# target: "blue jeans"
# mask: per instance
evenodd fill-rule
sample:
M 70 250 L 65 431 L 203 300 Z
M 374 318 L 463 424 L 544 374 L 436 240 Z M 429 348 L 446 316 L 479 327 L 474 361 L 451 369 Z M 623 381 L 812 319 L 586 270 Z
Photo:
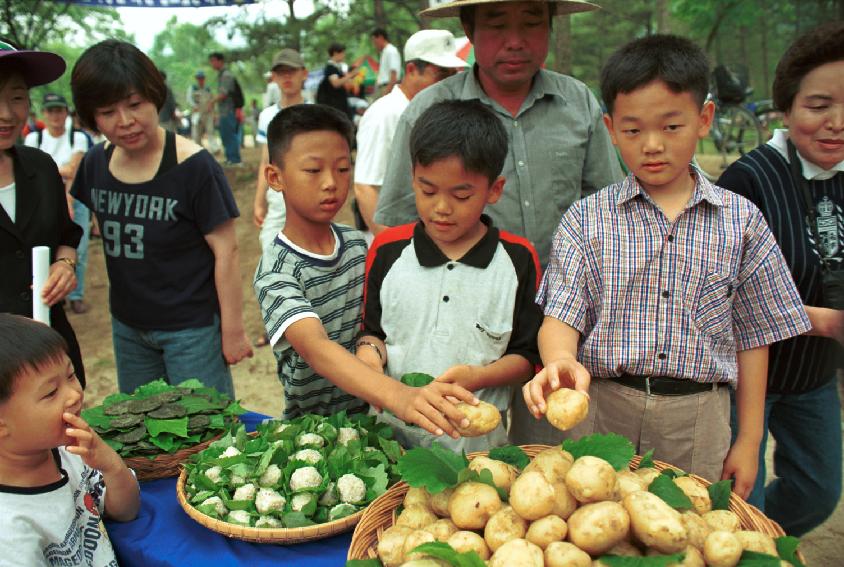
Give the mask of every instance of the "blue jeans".
M 76 270 L 77 286 L 66 298 L 71 301 L 82 300 L 84 296 L 84 286 L 85 274 L 87 266 L 88 250 L 90 231 L 90 211 L 80 200 L 73 199 L 73 213 L 74 217 L 73 221 L 83 229 L 83 234 L 81 239 L 77 248 L 77 265 Z
M 755 485 L 748 501 L 781 525 L 787 534 L 800 537 L 825 521 L 833 512 L 841 495 L 842 475 L 842 453 L 841 412 L 837 380 L 833 379 L 820 388 L 800 394 L 767 394 L 765 406 L 765 427 L 760 448 L 759 469 Z M 769 430 L 776 443 L 774 454 L 774 471 L 777 478 L 765 487 L 766 472 L 765 453 Z M 737 431 L 734 399 L 731 408 L 731 421 L 734 439 Z
M 210 326 L 171 331 L 144 331 L 125 325 L 112 316 L 113 342 L 117 369 L 119 391 L 130 394 L 140 386 L 163 377 L 169 384 L 176 384 L 191 378 L 197 378 L 204 384 L 234 397 L 234 393 L 231 373 L 222 353 L 222 343 L 219 317 L 215 316 L 214 324 Z
M 231 163 L 241 163 L 240 149 L 240 145 L 238 133 L 238 123 L 234 111 L 231 111 L 220 115 L 219 120 L 219 125 L 220 135 L 224 149 L 226 160 Z

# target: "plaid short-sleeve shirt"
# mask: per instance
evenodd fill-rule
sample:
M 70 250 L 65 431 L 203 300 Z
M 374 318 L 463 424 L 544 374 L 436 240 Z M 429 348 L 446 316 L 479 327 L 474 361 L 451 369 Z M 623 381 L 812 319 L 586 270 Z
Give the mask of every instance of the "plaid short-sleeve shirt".
M 667 376 L 703 382 L 735 382 L 737 378 L 737 352 L 777 342 L 811 329 L 785 260 L 760 212 L 750 201 L 714 185 L 693 169 L 696 184 L 691 201 L 675 221 L 671 222 L 632 176 L 572 205 L 562 218 L 553 240 L 551 258 L 536 299 L 547 316 L 554 317 L 577 329 L 582 335 L 578 357 L 593 377 L 611 377 L 623 374 Z

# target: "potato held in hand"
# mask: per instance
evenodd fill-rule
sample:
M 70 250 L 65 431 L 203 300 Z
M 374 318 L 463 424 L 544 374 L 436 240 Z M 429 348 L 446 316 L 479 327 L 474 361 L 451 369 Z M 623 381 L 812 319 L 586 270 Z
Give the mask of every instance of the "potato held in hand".
M 467 428 L 457 427 L 458 432 L 464 437 L 476 437 L 487 434 L 495 429 L 499 424 L 501 420 L 501 416 L 499 410 L 493 405 L 481 400 L 477 406 L 462 402 L 456 404 L 456 408 L 468 418 L 470 423 Z
M 547 404 L 546 417 L 550 424 L 558 429 L 565 431 L 571 429 L 581 422 L 586 418 L 588 411 L 588 400 L 587 396 L 580 392 L 567 388 L 561 388 L 551 393 L 547 399 Z

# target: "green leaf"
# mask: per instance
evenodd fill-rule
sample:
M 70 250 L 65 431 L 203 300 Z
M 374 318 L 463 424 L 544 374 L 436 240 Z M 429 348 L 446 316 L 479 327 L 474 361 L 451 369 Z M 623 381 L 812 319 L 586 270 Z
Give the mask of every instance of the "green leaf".
M 599 559 L 600 563 L 604 564 L 608 567 L 667 567 L 668 565 L 677 564 L 685 559 L 685 553 L 678 553 L 670 555 L 658 555 L 643 557 L 608 555 L 601 556 Z
M 160 448 L 165 452 L 170 453 L 175 452 L 179 444 L 171 433 L 163 433 L 156 437 L 150 437 L 149 441 Z
M 420 545 L 411 550 L 411 553 L 420 553 L 440 559 L 444 560 L 454 567 L 486 567 L 485 562 L 473 551 L 459 553 L 446 543 L 442 542 L 428 542 Z
M 791 536 L 782 536 L 775 539 L 775 543 L 777 548 L 778 554 L 780 558 L 788 562 L 795 567 L 806 567 L 797 556 L 797 552 L 800 541 L 798 538 Z
M 737 567 L 780 567 L 781 561 L 779 558 L 766 554 L 750 551 L 743 551 Z
M 116 451 L 120 451 L 123 447 L 123 443 L 120 442 L 112 439 L 106 438 L 102 438 L 103 441 L 110 447 L 114 450 Z
M 133 396 L 137 398 L 144 398 L 173 389 L 174 388 L 162 379 L 159 379 L 145 384 L 139 387 L 134 391 Z
M 413 487 L 424 487 L 433 495 L 458 484 L 458 474 L 469 466 L 465 455 L 456 453 L 435 442 L 431 448 L 415 448 L 410 450 L 401 457 L 398 462 L 398 468 L 403 480 Z
M 184 417 L 177 419 L 154 419 L 147 416 L 144 420 L 147 430 L 153 439 L 163 433 L 169 433 L 181 437 L 187 437 L 188 418 Z
M 670 476 L 661 473 L 648 487 L 648 491 L 658 496 L 670 506 L 675 509 L 680 510 L 685 510 L 692 509 L 693 506 L 691 501 L 681 489 L 675 484 Z
M 384 465 L 380 464 L 375 467 L 367 467 L 359 472 L 367 487 L 366 496 L 366 501 L 370 502 L 385 492 L 389 481 L 387 473 Z
M 652 448 L 643 455 L 638 468 L 654 468 L 653 454 L 654 452 Z
M 476 475 L 478 476 L 477 481 L 488 485 L 496 489 L 500 499 L 504 502 L 508 502 L 509 496 L 506 491 L 495 484 L 493 478 L 491 471 L 487 469 L 483 469 Z
M 363 560 L 356 559 L 352 560 L 347 560 L 345 567 L 383 567 L 382 562 L 378 559 L 367 559 Z
M 589 455 L 604 459 L 612 465 L 615 470 L 620 470 L 627 468 L 636 451 L 630 440 L 620 435 L 612 433 L 610 434 L 595 434 L 584 437 L 576 441 L 569 439 L 565 440 L 562 447 L 576 459 L 582 456 Z
M 223 411 L 223 414 L 227 416 L 233 416 L 237 415 L 238 416 L 246 413 L 246 410 L 242 408 L 238 402 L 234 401 L 227 406 Z
M 500 461 L 515 466 L 520 469 L 524 468 L 530 463 L 530 459 L 520 447 L 512 445 L 500 447 L 491 449 L 488 454 L 489 458 Z
M 420 387 L 425 386 L 434 381 L 434 377 L 428 374 L 422 373 L 407 373 L 402 376 L 400 380 L 403 384 L 414 387 Z
M 195 378 L 192 378 L 177 384 L 177 387 L 183 388 L 196 389 L 203 388 L 204 384 Z
M 732 480 L 727 479 L 709 485 L 708 490 L 712 505 L 712 510 L 725 510 L 729 509 L 729 504 L 732 484 Z
M 379 436 L 378 441 L 380 447 L 383 452 L 391 462 L 397 462 L 403 453 L 400 445 L 398 442 L 391 439 L 386 439 Z
M 106 397 L 103 401 L 102 406 L 103 408 L 108 407 L 117 403 L 131 399 L 133 398 L 130 394 L 122 393 L 116 393 Z
M 672 479 L 689 475 L 683 471 L 678 470 L 673 468 L 668 468 L 661 471 L 661 475 L 667 476 Z
M 286 528 L 293 528 L 304 527 L 314 525 L 314 522 L 301 512 L 290 512 L 282 515 L 282 520 Z

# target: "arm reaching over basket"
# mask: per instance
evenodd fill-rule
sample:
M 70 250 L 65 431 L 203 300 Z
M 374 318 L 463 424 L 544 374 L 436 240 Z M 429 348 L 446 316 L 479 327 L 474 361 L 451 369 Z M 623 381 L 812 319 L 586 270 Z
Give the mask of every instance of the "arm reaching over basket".
M 121 522 L 135 519 L 139 506 L 139 489 L 134 477 L 117 453 L 98 436 L 79 415 L 83 401 L 83 391 L 66 351 L 66 343 L 58 333 L 45 325 L 20 316 L 0 314 L 0 502 L 4 519 L 0 521 L 0 549 L 13 550 L 16 565 L 40 565 L 55 547 L 72 556 L 92 557 L 92 564 L 103 565 L 116 562 L 110 541 L 97 529 L 95 538 L 88 536 L 89 526 L 97 526 L 103 513 Z M 0 565 L 7 565 L 4 558 L 0 558 Z

